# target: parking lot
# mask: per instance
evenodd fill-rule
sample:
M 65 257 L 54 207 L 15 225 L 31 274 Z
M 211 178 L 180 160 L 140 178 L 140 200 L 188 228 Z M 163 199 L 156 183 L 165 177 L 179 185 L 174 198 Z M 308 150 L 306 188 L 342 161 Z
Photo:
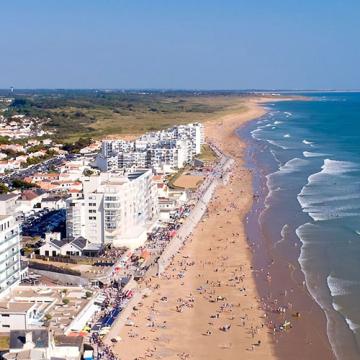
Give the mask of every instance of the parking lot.
M 50 211 L 47 209 L 43 209 L 31 215 L 25 219 L 22 225 L 22 234 L 25 236 L 29 236 L 33 237 L 37 236 L 44 237 L 46 232 L 61 232 L 65 238 L 65 224 L 66 214 L 65 209 Z

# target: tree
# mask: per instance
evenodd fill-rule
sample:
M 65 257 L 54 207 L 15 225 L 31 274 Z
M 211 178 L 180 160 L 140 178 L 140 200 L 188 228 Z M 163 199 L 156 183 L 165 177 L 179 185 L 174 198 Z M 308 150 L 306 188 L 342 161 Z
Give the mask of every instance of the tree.
M 68 143 L 64 144 L 63 149 L 69 152 L 70 153 L 79 153 L 80 150 L 85 147 L 91 144 L 91 142 L 92 142 L 90 138 L 81 138 L 74 143 Z
M 29 189 L 35 187 L 39 187 L 35 184 L 34 184 L 24 181 L 20 179 L 14 179 L 12 182 L 12 186 L 17 189 Z
M 0 144 L 10 144 L 11 142 L 8 136 L 0 136 Z
M 9 188 L 3 183 L 0 183 L 0 194 L 5 194 L 9 192 Z
M 39 151 L 44 150 L 47 148 L 43 145 L 36 145 L 29 147 L 27 150 L 28 153 L 38 152 Z
M 69 300 L 68 298 L 64 298 L 62 301 L 64 305 L 68 305 L 70 301 Z
M 93 295 L 92 292 L 88 291 L 86 291 L 85 295 L 87 299 L 91 297 Z

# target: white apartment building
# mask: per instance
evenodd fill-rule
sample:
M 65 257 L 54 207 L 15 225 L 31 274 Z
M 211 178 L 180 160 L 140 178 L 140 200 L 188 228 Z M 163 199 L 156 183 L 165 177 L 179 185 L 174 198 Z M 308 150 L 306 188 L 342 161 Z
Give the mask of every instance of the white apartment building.
M 177 126 L 173 128 L 174 133 L 175 131 L 175 136 L 179 139 L 183 139 L 183 138 L 192 140 L 191 142 L 192 152 L 194 156 L 201 153 L 201 146 L 204 142 L 204 129 L 202 124 L 198 123 L 191 123 L 193 124 L 181 125 Z
M 167 166 L 173 169 L 178 169 L 184 166 L 186 162 L 190 162 L 192 160 L 191 147 L 190 142 L 183 140 L 172 140 L 167 142 L 161 141 L 159 146 L 152 146 L 147 150 L 148 158 L 147 166 L 157 170 L 162 169 Z
M 83 237 L 93 244 L 102 245 L 111 244 L 117 247 L 125 246 L 131 248 L 135 248 L 141 245 L 146 239 L 146 233 L 149 225 L 158 219 L 158 207 L 157 188 L 152 179 L 152 170 L 137 170 L 127 174 L 121 173 L 102 173 L 96 176 L 92 176 L 83 180 L 83 197 L 76 199 L 67 199 L 67 237 L 72 238 Z
M 204 142 L 203 124 L 195 123 L 191 124 L 175 126 L 169 129 L 156 132 L 150 132 L 131 142 L 120 140 L 107 140 L 102 142 L 101 151 L 98 155 L 96 161 L 96 166 L 102 171 L 110 171 L 123 168 L 127 169 L 136 168 L 151 168 L 157 171 L 161 169 L 168 168 L 174 170 L 182 167 L 187 163 L 192 161 L 195 156 L 201 152 L 201 146 Z
M 127 152 L 133 150 L 133 144 L 130 142 L 123 140 L 103 140 L 101 144 L 101 153 L 106 157 L 111 157 L 111 156 L 123 151 Z
M 16 200 L 19 195 L 11 194 L 2 194 L 0 197 L 0 297 L 6 294 L 9 290 L 20 282 L 20 236 L 19 225 L 15 218 L 16 206 Z

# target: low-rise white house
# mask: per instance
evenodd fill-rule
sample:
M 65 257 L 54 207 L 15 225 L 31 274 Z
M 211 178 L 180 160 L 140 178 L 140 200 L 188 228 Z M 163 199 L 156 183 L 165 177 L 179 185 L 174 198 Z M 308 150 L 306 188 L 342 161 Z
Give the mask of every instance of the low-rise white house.
M 39 189 L 35 189 L 37 190 L 24 190 L 20 195 L 16 202 L 18 206 L 18 211 L 20 211 L 26 214 L 28 213 L 36 207 L 40 208 L 42 199 L 46 196 L 45 192 Z
M 95 246 L 88 241 L 82 237 L 80 237 L 73 239 L 67 239 L 69 238 L 61 239 L 61 233 L 48 233 L 45 237 L 45 242 L 39 249 L 39 255 L 48 257 L 65 256 L 94 256 L 101 250 L 101 246 Z

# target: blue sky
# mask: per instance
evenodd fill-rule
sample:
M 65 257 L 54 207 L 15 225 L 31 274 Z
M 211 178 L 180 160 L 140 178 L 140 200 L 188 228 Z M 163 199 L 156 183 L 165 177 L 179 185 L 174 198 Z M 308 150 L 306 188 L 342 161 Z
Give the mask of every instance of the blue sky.
M 235 89 L 258 88 L 309 89 L 326 88 L 349 89 L 360 88 L 360 1 L 356 0 L 224 0 L 220 1 L 210 0 L 12 0 L 1 3 L 0 31 L 1 37 L 0 64 L 0 87 L 33 88 L 160 88 Z

